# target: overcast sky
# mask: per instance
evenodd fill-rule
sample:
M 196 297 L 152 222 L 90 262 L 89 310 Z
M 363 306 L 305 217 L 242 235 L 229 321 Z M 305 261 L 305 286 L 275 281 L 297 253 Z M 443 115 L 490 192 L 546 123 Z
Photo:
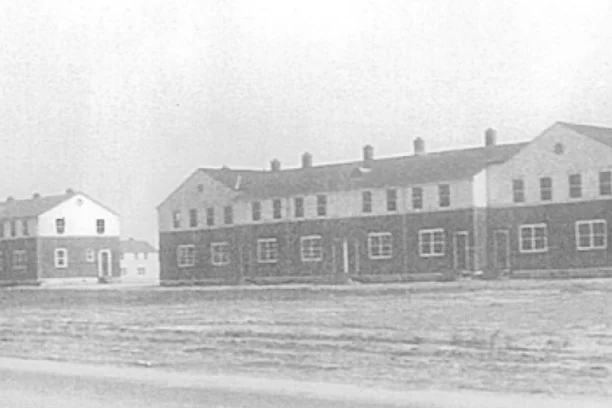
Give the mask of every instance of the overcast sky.
M 412 153 L 412 139 L 422 136 L 429 151 L 483 144 L 483 132 L 488 126 L 498 129 L 500 143 L 530 139 L 557 120 L 612 125 L 612 1 L 467 1 L 339 1 L 180 0 L 63 1 L 1 0 L 0 7 L 0 144 L 2 176 L 0 195 L 22 197 L 63 192 L 68 187 L 84 191 L 121 213 L 123 235 L 157 241 L 156 206 L 197 167 L 229 167 L 267 168 L 271 159 L 278 158 L 284 167 L 298 167 L 301 153 L 311 151 L 315 163 L 360 159 L 363 144 L 372 144 L 378 157 Z

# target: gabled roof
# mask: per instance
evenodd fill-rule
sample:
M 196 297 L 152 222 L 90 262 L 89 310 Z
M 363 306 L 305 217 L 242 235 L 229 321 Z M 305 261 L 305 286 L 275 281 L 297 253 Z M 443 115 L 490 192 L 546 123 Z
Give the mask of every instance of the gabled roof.
M 595 140 L 612 147 L 612 128 L 605 127 L 599 126 L 576 124 L 564 122 L 556 122 L 559 124 L 576 132 Z
M 132 238 L 127 240 L 122 240 L 120 243 L 121 253 L 148 253 L 157 252 L 157 249 L 152 246 L 151 244 L 146 241 L 142 240 L 137 240 Z
M 8 200 L 0 203 L 0 217 L 5 218 L 22 218 L 35 217 L 55 207 L 70 198 L 73 195 L 59 195 L 49 196 L 26 199 L 6 199 Z
M 360 161 L 277 171 L 219 169 L 201 168 L 203 172 L 232 189 L 236 189 L 248 197 L 261 198 L 303 195 L 337 190 L 425 184 L 435 182 L 458 180 L 471 177 L 490 164 L 504 162 L 524 147 L 527 143 L 508 144 L 449 151 L 426 153 L 428 154 L 375 159 L 372 163 L 369 171 L 362 171 L 362 162 Z

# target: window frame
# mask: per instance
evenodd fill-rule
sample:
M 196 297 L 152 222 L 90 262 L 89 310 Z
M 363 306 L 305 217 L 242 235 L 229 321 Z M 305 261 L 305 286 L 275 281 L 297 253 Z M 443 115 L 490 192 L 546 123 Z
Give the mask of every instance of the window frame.
M 318 217 L 323 217 L 327 216 L 327 208 L 328 204 L 327 195 L 325 194 L 317 194 L 316 197 L 316 213 Z
M 600 171 L 598 180 L 599 182 L 599 195 L 602 196 L 612 196 L 612 171 L 606 170 L 608 171 Z M 608 180 L 603 180 L 604 175 L 608 177 Z
M 210 259 L 211 265 L 216 266 L 222 266 L 230 264 L 231 259 L 230 254 L 231 253 L 230 248 L 229 242 L 225 241 L 220 241 L 218 242 L 211 242 L 209 247 L 210 249 Z M 219 252 L 219 248 L 226 248 L 226 251 L 224 253 L 223 251 Z M 224 255 L 219 258 L 219 254 Z
M 176 257 L 177 255 L 177 268 L 187 268 L 195 266 L 196 261 L 195 244 L 183 244 L 177 246 Z M 183 251 L 188 252 L 190 251 L 192 253 L 182 254 Z M 185 260 L 189 261 L 191 262 L 181 262 Z
M 418 231 L 418 250 L 420 258 L 435 258 L 444 257 L 446 254 L 446 239 L 445 230 L 442 228 L 429 228 L 427 229 L 422 229 Z M 429 253 L 424 251 L 425 243 L 425 236 L 429 237 L 427 243 L 430 249 Z M 441 234 L 441 240 L 436 240 L 436 234 Z M 441 251 L 436 251 L 436 243 L 441 247 Z
M 305 216 L 305 198 L 300 196 L 301 197 L 294 197 L 294 217 L 297 218 L 304 218 Z M 299 205 L 297 204 L 300 203 Z
M 439 207 L 444 208 L 450 207 L 451 205 L 451 187 L 449 183 L 438 184 L 438 196 L 439 200 L 438 201 Z
M 251 219 L 256 222 L 262 220 L 262 214 L 261 201 L 252 201 L 251 204 Z
M 89 248 L 87 250 L 86 248 L 85 258 L 87 263 L 94 263 L 95 261 L 95 252 L 93 249 Z
M 552 177 L 544 176 L 546 177 L 540 177 L 539 181 L 540 193 L 540 201 L 552 201 L 554 197 L 553 192 L 553 181 Z M 549 182 L 549 185 L 545 186 L 544 183 L 545 181 Z M 545 195 L 546 192 L 549 195 Z
M 224 222 L 225 225 L 232 225 L 234 222 L 234 213 L 233 206 L 231 205 L 226 205 L 223 210 L 223 214 Z
M 526 199 L 525 186 L 525 180 L 521 178 L 512 179 L 512 202 L 516 204 L 525 203 Z
M 396 188 L 390 188 L 386 190 L 386 208 L 388 212 L 394 212 L 398 211 L 398 192 Z
M 21 222 L 21 228 L 22 236 L 30 236 L 29 223 L 27 219 L 22 219 Z
M 366 191 L 362 191 L 361 198 L 362 205 L 361 207 L 362 213 L 372 213 L 373 209 L 373 196 L 372 191 L 368 190 L 364 190 Z
M 67 269 L 68 267 L 69 262 L 68 255 L 68 250 L 65 248 L 55 248 L 54 251 L 54 267 L 57 269 Z M 60 254 L 64 254 L 61 257 Z M 63 260 L 63 263 L 59 261 Z
M 257 252 L 257 263 L 262 264 L 273 264 L 278 263 L 280 257 L 279 244 L 277 238 L 257 238 L 257 244 L 256 248 Z M 269 248 L 264 249 L 268 252 L 262 252 L 263 246 L 268 244 L 274 244 L 275 246 L 273 250 L 274 252 Z M 275 253 L 275 258 L 270 257 L 270 253 Z M 267 254 L 267 256 L 262 257 L 263 254 Z
M 606 250 L 608 247 L 608 232 L 607 221 L 604 219 L 591 219 L 589 220 L 580 220 L 575 222 L 575 240 L 576 250 L 581 251 Z M 604 243 L 603 246 L 595 246 L 595 237 L 594 224 L 599 224 L 601 223 L 604 227 L 604 232 L 603 239 Z M 589 225 L 589 246 L 587 247 L 581 245 L 580 238 L 580 225 Z
M 197 228 L 199 223 L 198 216 L 198 212 L 197 208 L 191 208 L 189 211 L 189 227 L 192 228 Z
M 368 258 L 372 260 L 378 260 L 391 259 L 393 256 L 393 233 L 386 231 L 382 232 L 372 232 L 368 233 Z M 388 238 L 389 242 L 387 243 L 383 242 L 383 238 Z M 374 250 L 375 245 L 374 246 L 375 241 L 379 241 L 375 243 L 377 248 L 376 254 Z M 388 252 L 384 251 L 388 248 Z
M 274 198 L 272 201 L 272 218 L 276 220 L 281 219 L 282 219 L 282 199 L 278 198 Z
M 319 262 L 323 261 L 323 239 L 322 235 L 314 234 L 313 235 L 301 236 L 300 239 L 300 256 L 301 262 Z M 318 245 L 306 245 L 306 243 L 312 243 L 312 241 L 318 241 Z
M 532 224 L 521 224 L 518 229 L 519 253 L 529 254 L 540 253 L 544 253 L 548 252 L 549 248 L 548 241 L 548 227 L 546 223 L 536 223 Z M 537 237 L 535 234 L 535 230 L 539 228 L 543 228 L 545 233 L 544 237 L 544 241 L 545 245 L 544 248 L 536 248 L 535 242 L 537 241 Z M 523 230 L 530 229 L 532 230 L 532 235 L 530 239 L 532 245 L 532 249 L 525 249 L 524 247 Z
M 12 237 L 16 237 L 18 236 L 17 231 L 17 221 L 14 219 L 13 218 L 10 222 L 10 236 Z
M 96 233 L 99 235 L 104 235 L 106 232 L 106 224 L 105 219 L 101 218 L 97 219 L 96 220 Z
M 172 213 L 172 221 L 173 229 L 180 229 L 181 227 L 181 218 L 182 218 L 180 210 L 174 210 Z
M 23 270 L 27 269 L 27 251 L 22 249 L 16 249 L 18 250 L 13 250 L 12 259 L 12 270 Z M 16 264 L 16 259 L 20 259 L 20 263 Z
M 207 227 L 211 227 L 215 226 L 215 208 L 211 206 L 210 206 L 206 208 L 206 225 Z
M 424 207 L 424 191 L 423 187 L 412 187 L 411 190 L 411 199 L 412 209 L 417 210 L 422 210 Z
M 574 173 L 568 175 L 568 190 L 569 198 L 582 198 L 582 178 L 581 173 Z M 577 186 L 576 183 L 572 183 L 572 178 L 574 178 L 577 177 Z M 577 191 L 577 194 L 574 194 L 575 191 Z

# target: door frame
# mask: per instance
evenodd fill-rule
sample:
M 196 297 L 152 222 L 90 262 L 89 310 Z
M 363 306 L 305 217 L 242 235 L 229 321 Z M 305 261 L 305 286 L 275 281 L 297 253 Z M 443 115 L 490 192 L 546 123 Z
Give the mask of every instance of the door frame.
M 495 269 L 502 271 L 509 271 L 511 267 L 510 262 L 510 234 L 508 229 L 498 229 L 493 231 L 494 237 L 494 265 Z M 504 235 L 506 243 L 505 248 L 506 260 L 506 264 L 504 268 L 499 265 L 498 250 L 498 235 Z
M 108 277 L 112 277 L 112 251 L 109 249 L 103 249 L 98 251 L 98 277 L 103 278 Z M 102 261 L 103 263 L 103 254 L 107 254 L 108 256 L 108 273 L 105 277 L 103 274 Z
M 459 248 L 457 244 L 458 240 L 457 239 L 458 236 L 465 236 L 465 242 L 464 246 L 465 256 L 465 270 L 470 270 L 469 243 L 469 235 L 468 231 L 456 231 L 453 235 L 453 267 L 456 271 L 458 268 L 458 252 Z

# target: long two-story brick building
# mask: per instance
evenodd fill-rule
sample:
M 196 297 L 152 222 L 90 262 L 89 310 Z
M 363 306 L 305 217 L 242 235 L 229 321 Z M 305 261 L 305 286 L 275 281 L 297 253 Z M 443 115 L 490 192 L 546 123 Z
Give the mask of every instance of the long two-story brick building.
M 349 278 L 365 281 L 431 279 L 458 272 L 506 272 L 516 275 L 541 271 L 569 271 L 580 274 L 612 270 L 612 254 L 608 244 L 609 226 L 612 221 L 611 173 L 612 169 L 612 129 L 557 122 L 529 143 L 497 144 L 496 133 L 488 129 L 482 147 L 427 153 L 422 138 L 415 139 L 413 155 L 376 159 L 372 146 L 364 146 L 362 160 L 331 165 L 313 166 L 311 154 L 304 153 L 301 168 L 282 170 L 279 161 L 273 160 L 269 171 L 199 168 L 159 206 L 161 284 L 307 280 L 342 281 Z

